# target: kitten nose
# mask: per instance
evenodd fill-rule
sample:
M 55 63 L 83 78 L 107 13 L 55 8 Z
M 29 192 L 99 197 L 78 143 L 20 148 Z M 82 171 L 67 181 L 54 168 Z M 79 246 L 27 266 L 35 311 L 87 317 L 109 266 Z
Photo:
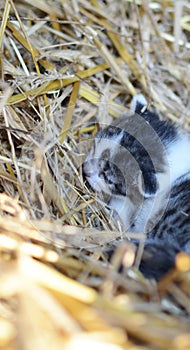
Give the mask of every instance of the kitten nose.
M 85 177 L 89 177 L 93 176 L 96 172 L 97 164 L 96 166 L 96 161 L 94 160 L 89 160 L 91 161 L 87 161 L 83 163 L 82 170 Z

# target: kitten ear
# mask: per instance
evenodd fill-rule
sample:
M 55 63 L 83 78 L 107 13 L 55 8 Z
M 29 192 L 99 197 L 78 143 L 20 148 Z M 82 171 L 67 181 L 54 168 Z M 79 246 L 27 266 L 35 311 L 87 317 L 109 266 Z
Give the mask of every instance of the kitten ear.
M 143 107 L 148 105 L 148 103 L 143 94 L 136 94 L 133 98 L 130 105 L 130 109 L 131 113 L 135 113 L 135 112 L 137 113 L 140 107 L 142 109 Z
M 145 198 L 149 198 L 153 197 L 156 193 L 158 189 L 158 187 L 156 175 L 155 173 L 150 171 L 143 174 L 141 171 L 138 177 L 138 185 L 139 191 Z

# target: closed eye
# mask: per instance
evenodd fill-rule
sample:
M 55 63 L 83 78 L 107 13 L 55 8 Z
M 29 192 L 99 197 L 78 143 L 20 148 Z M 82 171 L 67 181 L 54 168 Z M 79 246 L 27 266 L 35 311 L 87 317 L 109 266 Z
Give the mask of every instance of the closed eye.
M 101 176 L 102 174 L 105 179 L 110 172 L 110 167 L 109 162 L 104 163 L 106 164 L 102 164 L 102 168 L 101 166 L 99 174 L 100 174 Z
M 110 165 L 109 161 L 106 161 L 103 166 L 103 171 L 106 172 L 106 171 L 110 170 Z

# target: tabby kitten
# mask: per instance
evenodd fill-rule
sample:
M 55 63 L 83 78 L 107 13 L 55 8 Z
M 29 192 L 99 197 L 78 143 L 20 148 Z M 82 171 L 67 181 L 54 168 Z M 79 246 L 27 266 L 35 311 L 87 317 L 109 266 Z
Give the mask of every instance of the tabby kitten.
M 158 115 L 149 110 L 144 96 L 139 94 L 134 97 L 131 104 L 131 115 L 122 117 L 117 123 L 102 128 L 97 134 L 90 150 L 83 165 L 84 176 L 94 191 L 109 195 L 109 206 L 117 212 L 121 219 L 125 230 L 140 233 L 145 233 L 147 237 L 143 256 L 141 261 L 140 270 L 148 277 L 160 278 L 167 270 L 173 266 L 176 254 L 181 250 L 190 254 L 190 169 L 190 136 L 175 125 L 159 119 Z

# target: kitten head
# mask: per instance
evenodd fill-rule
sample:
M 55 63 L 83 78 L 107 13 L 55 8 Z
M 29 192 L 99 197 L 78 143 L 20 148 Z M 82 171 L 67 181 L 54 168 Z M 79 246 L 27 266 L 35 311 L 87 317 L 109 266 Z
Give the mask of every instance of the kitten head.
M 98 132 L 93 143 L 89 153 L 83 166 L 84 175 L 87 180 L 93 189 L 98 192 L 104 192 L 111 195 L 120 196 L 133 196 L 140 195 L 145 198 L 149 198 L 155 195 L 159 188 L 159 178 L 163 181 L 163 174 L 165 174 L 165 150 L 161 141 L 158 135 L 150 124 L 149 119 L 157 122 L 158 116 L 147 109 L 145 104 L 146 100 L 142 98 L 142 95 L 137 96 L 132 100 L 131 109 L 132 114 L 128 116 L 124 116 L 114 125 L 103 128 Z
M 92 146 L 86 159 L 83 165 L 83 172 L 85 177 L 93 189 L 98 192 L 104 192 L 108 194 L 121 194 L 125 195 L 126 191 L 125 180 L 121 170 L 114 161 L 115 156 L 120 154 L 120 143 L 123 135 L 123 131 L 113 126 L 108 126 L 108 127 L 98 132 L 93 142 Z
M 97 133 L 89 153 L 83 165 L 83 173 L 88 182 L 96 192 L 103 192 L 112 196 L 134 196 L 138 187 L 142 192 L 144 187 L 143 183 L 142 172 L 138 164 L 130 150 L 123 146 L 123 140 L 126 136 L 124 130 L 114 126 L 108 126 Z

